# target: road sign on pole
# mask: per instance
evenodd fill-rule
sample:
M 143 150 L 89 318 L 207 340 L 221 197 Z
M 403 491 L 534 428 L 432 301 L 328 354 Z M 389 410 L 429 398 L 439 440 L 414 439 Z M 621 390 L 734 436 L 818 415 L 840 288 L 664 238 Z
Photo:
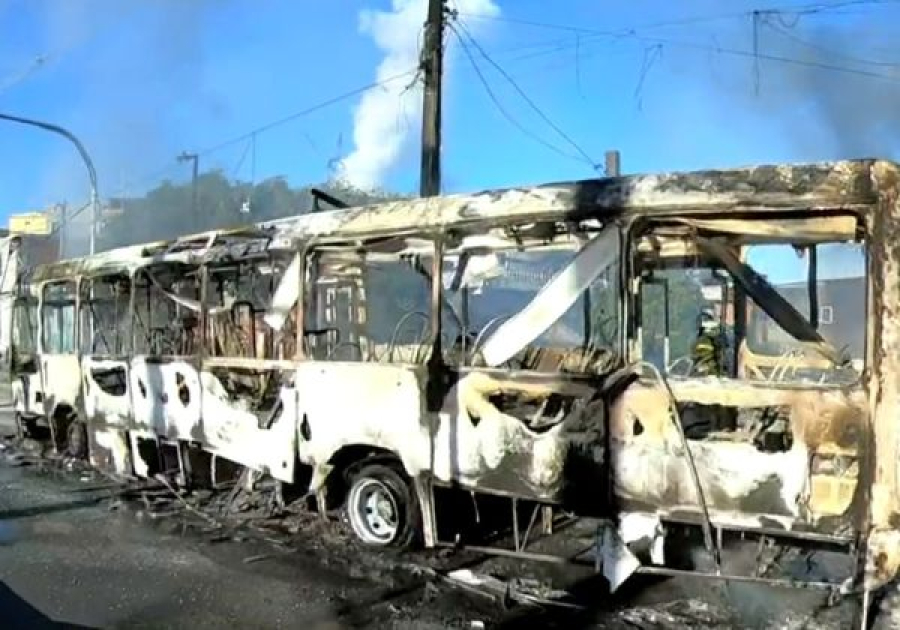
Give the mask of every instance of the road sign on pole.
M 34 212 L 32 213 L 22 213 L 9 216 L 9 232 L 15 234 L 46 235 L 50 234 L 52 230 L 52 219 L 49 213 L 45 212 Z

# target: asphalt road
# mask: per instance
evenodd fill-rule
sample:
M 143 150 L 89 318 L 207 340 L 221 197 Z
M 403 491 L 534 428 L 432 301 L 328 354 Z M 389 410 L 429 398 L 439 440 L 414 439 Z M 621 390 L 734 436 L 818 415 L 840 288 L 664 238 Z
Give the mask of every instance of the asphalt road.
M 122 507 L 111 512 L 109 484 L 50 475 L 17 465 L 16 457 L 0 452 L 0 627 L 7 629 L 58 628 L 302 628 L 306 630 L 335 630 L 339 628 L 421 628 L 470 627 L 468 610 L 448 619 L 446 613 L 428 605 L 426 588 L 404 604 L 390 603 L 375 579 L 355 579 L 296 553 L 279 555 L 266 543 L 251 540 L 214 542 L 141 520 L 140 514 Z M 8 430 L 9 413 L 0 410 L 0 428 Z
M 727 602 L 713 595 L 713 583 L 676 580 L 652 587 L 623 608 L 604 606 L 586 615 L 504 614 L 498 607 L 409 575 L 412 569 L 382 561 L 351 546 L 342 550 L 339 562 L 315 551 L 316 532 L 300 532 L 294 549 L 280 551 L 267 543 L 250 539 L 217 539 L 180 528 L 177 519 L 151 519 L 130 504 L 111 500 L 116 489 L 101 480 L 44 472 L 22 465 L 14 454 L 0 450 L 0 629 L 63 628 L 303 628 L 307 630 L 334 630 L 349 628 L 439 629 L 493 627 L 507 629 L 536 627 L 609 629 L 630 628 L 718 628 L 739 627 L 820 629 L 846 626 L 794 615 L 806 595 L 735 585 Z M 0 408 L 0 434 L 12 433 L 10 410 Z M 590 585 L 583 601 L 601 605 L 604 596 Z M 743 610 L 739 626 L 723 611 L 736 605 Z

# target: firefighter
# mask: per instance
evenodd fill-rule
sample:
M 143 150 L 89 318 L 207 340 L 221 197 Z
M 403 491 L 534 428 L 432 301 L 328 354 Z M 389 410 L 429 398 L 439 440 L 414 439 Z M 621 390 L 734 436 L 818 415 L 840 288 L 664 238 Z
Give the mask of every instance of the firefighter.
M 719 323 L 711 309 L 703 309 L 698 317 L 698 335 L 692 349 L 693 371 L 697 376 L 722 376 L 724 371 L 723 364 L 723 352 L 719 327 Z

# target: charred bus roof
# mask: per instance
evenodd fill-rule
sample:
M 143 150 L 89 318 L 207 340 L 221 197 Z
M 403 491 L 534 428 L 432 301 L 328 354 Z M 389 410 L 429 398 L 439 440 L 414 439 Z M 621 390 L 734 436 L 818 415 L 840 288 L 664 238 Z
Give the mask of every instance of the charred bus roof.
M 796 165 L 770 165 L 741 168 L 622 176 L 507 188 L 428 198 L 413 198 L 358 207 L 303 214 L 236 229 L 207 232 L 155 243 L 124 247 L 86 257 L 58 262 L 35 269 L 32 281 L 39 282 L 76 275 L 97 275 L 118 270 L 131 270 L 159 262 L 205 263 L 232 249 L 236 242 L 261 241 L 274 250 L 294 248 L 306 242 L 363 241 L 383 236 L 433 232 L 464 231 L 488 224 L 553 219 L 560 221 L 611 219 L 618 217 L 719 214 L 737 216 L 747 211 L 798 212 L 863 209 L 874 204 L 878 197 L 873 180 L 873 169 L 879 164 L 897 169 L 894 164 L 872 158 Z

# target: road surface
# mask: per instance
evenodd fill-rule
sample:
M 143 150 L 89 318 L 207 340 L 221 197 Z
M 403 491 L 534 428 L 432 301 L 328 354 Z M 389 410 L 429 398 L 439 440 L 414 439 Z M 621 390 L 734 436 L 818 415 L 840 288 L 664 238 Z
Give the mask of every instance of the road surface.
M 128 502 L 112 500 L 117 489 L 107 482 L 24 467 L 18 457 L 8 449 L 0 451 L 0 628 L 165 628 L 198 630 L 208 628 L 303 628 L 307 630 L 336 630 L 345 628 L 398 629 L 490 628 L 669 629 L 688 627 L 696 629 L 741 627 L 822 629 L 843 626 L 797 613 L 798 603 L 810 595 L 735 585 L 729 603 L 714 594 L 722 590 L 707 581 L 671 580 L 646 590 L 625 606 L 609 604 L 595 580 L 581 586 L 580 599 L 591 607 L 579 614 L 555 610 L 506 612 L 488 600 L 430 583 L 406 563 L 347 545 L 337 553 L 322 550 L 315 531 L 300 531 L 293 549 L 280 550 L 261 540 L 218 539 L 182 529 L 177 518 L 152 519 Z M 0 434 L 12 432 L 10 410 L 0 408 Z M 733 604 L 743 609 L 741 622 L 735 627 Z M 527 574 L 528 565 L 512 568 L 513 574 Z M 489 564 L 475 569 L 489 571 Z
M 391 600 L 405 594 L 385 593 L 383 586 L 370 579 L 355 579 L 296 553 L 274 554 L 272 546 L 250 540 L 213 542 L 141 521 L 130 508 L 110 511 L 110 485 L 51 475 L 20 466 L 8 453 L 0 453 L 0 628 L 28 628 L 299 628 L 321 630 L 355 627 L 388 628 L 423 628 L 468 627 L 470 615 L 464 608 L 455 616 L 428 603 L 428 588 L 407 595 L 407 603 Z M 0 413 L 0 426 L 9 431 L 9 413 Z

